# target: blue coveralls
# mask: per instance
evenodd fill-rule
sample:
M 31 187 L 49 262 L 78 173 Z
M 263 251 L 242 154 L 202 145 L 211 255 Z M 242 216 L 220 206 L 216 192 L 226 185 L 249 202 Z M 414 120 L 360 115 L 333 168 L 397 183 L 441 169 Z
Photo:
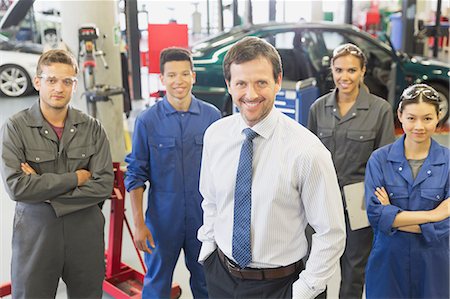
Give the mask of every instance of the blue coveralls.
M 171 288 L 173 272 L 182 247 L 185 255 L 185 263 L 191 274 L 190 283 L 191 289 L 195 298 L 207 298 L 206 284 L 202 267 L 197 261 L 201 243 L 197 238 L 197 232 L 203 221 L 201 205 L 202 198 L 199 192 L 199 178 L 204 132 L 210 124 L 220 118 L 220 112 L 213 106 L 197 99 L 192 96 L 192 102 L 187 112 L 176 111 L 165 98 L 139 115 L 135 123 L 132 152 L 124 160 L 129 163 L 125 181 L 127 191 L 145 186 L 146 181 L 150 182 L 148 193 L 148 207 L 146 212 L 145 221 L 153 236 L 156 246 L 152 254 L 145 253 L 145 260 L 148 270 L 145 276 L 142 298 L 169 298 Z
M 399 231 L 392 227 L 396 214 L 402 211 L 431 210 L 438 206 L 442 201 L 449 197 L 449 149 L 442 146 L 433 140 L 428 155 L 415 180 L 413 180 L 412 172 L 404 153 L 404 136 L 395 142 L 380 149 L 373 153 L 367 164 L 365 183 L 365 194 L 368 217 L 374 232 L 373 246 L 366 269 L 366 298 L 449 298 L 449 218 L 437 223 L 428 223 L 420 225 L 422 233 L 418 234 Z M 374 194 L 375 187 L 385 186 L 390 199 L 391 205 L 382 206 Z

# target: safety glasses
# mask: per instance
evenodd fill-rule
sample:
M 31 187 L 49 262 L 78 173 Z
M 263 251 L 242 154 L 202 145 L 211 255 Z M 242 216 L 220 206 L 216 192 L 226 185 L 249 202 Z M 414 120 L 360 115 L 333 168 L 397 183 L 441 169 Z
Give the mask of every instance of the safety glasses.
M 67 87 L 72 87 L 77 80 L 77 78 L 75 77 L 68 77 L 60 79 L 57 78 L 53 76 L 48 75 L 44 73 L 37 77 L 43 79 L 44 79 L 47 85 L 51 86 L 55 86 L 59 80 L 61 80 L 64 86 Z
M 435 90 L 431 87 L 425 84 L 415 84 L 405 89 L 402 94 L 400 98 L 401 101 L 406 100 L 411 100 L 415 99 L 421 94 L 429 100 L 433 101 L 440 102 L 440 98 L 439 95 L 436 90 Z
M 348 44 L 344 44 L 337 47 L 333 50 L 333 58 L 334 58 L 341 55 L 345 53 L 347 53 L 364 58 L 364 54 L 363 53 L 359 48 L 352 44 L 346 43 Z

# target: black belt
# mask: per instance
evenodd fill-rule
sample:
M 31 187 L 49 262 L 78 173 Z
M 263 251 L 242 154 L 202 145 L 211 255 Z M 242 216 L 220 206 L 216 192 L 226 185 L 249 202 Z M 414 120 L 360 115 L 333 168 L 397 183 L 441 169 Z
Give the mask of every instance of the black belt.
M 222 251 L 217 247 L 218 255 L 219 259 L 230 274 L 238 278 L 244 279 L 257 280 L 269 280 L 283 278 L 291 275 L 298 271 L 299 272 L 304 269 L 304 266 L 302 260 L 300 260 L 292 264 L 286 266 L 275 268 L 258 269 L 256 268 L 240 268 L 232 261 L 226 257 Z

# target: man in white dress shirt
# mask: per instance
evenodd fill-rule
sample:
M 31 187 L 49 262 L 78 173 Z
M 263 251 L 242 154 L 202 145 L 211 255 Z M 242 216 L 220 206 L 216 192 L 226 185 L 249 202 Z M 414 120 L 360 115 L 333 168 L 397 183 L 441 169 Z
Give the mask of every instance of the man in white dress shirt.
M 220 120 L 211 125 L 205 133 L 200 182 L 200 191 L 203 197 L 204 223 L 197 235 L 202 244 L 199 260 L 203 264 L 210 298 L 313 298 L 325 289 L 327 282 L 335 272 L 345 244 L 345 227 L 341 197 L 334 167 L 329 152 L 314 134 L 273 107 L 276 94 L 280 89 L 282 78 L 281 58 L 275 48 L 264 40 L 254 37 L 247 37 L 234 45 L 228 52 L 224 60 L 224 74 L 229 92 L 240 113 Z M 249 192 L 251 210 L 248 221 L 250 260 L 244 267 L 237 257 L 243 246 L 234 245 L 237 226 L 243 231 L 235 216 L 243 211 L 242 205 L 235 209 L 238 191 L 237 182 L 238 165 L 241 170 L 242 148 L 248 128 L 257 133 L 252 142 L 253 155 Z M 307 222 L 315 229 L 310 256 L 305 268 L 301 260 L 306 254 L 308 246 L 304 233 Z

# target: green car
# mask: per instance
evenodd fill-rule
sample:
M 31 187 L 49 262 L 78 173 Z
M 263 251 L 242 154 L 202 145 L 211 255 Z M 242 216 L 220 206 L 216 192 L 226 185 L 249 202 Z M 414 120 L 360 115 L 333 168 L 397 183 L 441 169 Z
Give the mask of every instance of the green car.
M 368 59 L 365 81 L 371 92 L 389 101 L 395 110 L 397 108 L 399 99 L 404 88 L 415 83 L 426 83 L 435 88 L 443 99 L 441 107 L 444 120 L 448 119 L 450 64 L 418 56 L 411 57 L 404 53 L 398 51 L 394 51 L 392 47 L 376 39 L 367 33 L 352 25 L 325 23 L 270 23 L 257 25 L 236 27 L 225 33 L 220 34 L 196 44 L 192 48 L 194 59 L 194 69 L 198 75 L 193 91 L 196 96 L 215 105 L 226 115 L 230 114 L 232 110 L 232 104 L 230 96 L 227 92 L 222 70 L 222 63 L 227 50 L 235 43 L 246 36 L 256 36 L 266 40 L 277 48 L 283 63 L 283 83 L 282 88 L 289 89 L 299 81 L 313 78 L 321 96 L 334 88 L 330 68 L 330 63 L 333 49 L 341 44 L 350 43 L 358 45 L 364 52 Z

